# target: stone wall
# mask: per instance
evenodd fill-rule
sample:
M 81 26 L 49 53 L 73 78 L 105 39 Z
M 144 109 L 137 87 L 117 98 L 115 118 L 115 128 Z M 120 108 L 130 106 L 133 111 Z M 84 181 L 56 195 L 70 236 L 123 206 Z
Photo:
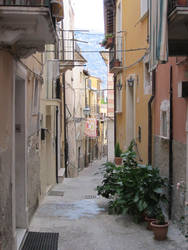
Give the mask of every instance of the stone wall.
M 39 138 L 37 134 L 34 135 L 28 138 L 28 156 L 27 160 L 28 176 L 28 208 L 29 222 L 31 219 L 33 214 L 38 206 L 40 197 L 40 167 L 39 148 Z
M 186 175 L 186 145 L 181 143 L 174 140 L 173 143 L 173 191 L 172 212 L 172 219 L 176 221 L 178 225 L 182 227 L 182 219 L 184 215 L 185 203 L 184 186 Z M 159 167 L 161 175 L 164 176 L 169 177 L 169 141 L 163 139 L 158 136 L 155 136 L 154 141 L 154 165 L 155 167 Z M 177 183 L 182 183 L 181 187 L 177 190 Z
M 0 52 L 0 249 L 5 250 L 11 250 L 12 248 L 14 235 L 13 234 L 12 205 L 12 196 L 13 184 L 11 179 L 12 175 L 13 159 L 13 130 L 12 126 L 13 122 L 13 107 L 14 103 L 13 92 L 13 80 L 12 76 L 13 66 L 13 62 L 12 58 L 8 53 L 4 52 Z

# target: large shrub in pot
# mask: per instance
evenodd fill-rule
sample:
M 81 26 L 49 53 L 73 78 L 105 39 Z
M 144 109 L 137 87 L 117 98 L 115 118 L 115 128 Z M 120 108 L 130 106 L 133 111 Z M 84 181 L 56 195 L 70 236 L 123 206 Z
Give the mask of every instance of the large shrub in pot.
M 124 165 L 118 167 L 113 164 L 107 164 L 102 185 L 97 187 L 98 191 L 98 194 L 111 199 L 109 203 L 109 213 L 123 214 L 127 213 L 133 215 L 134 219 L 138 222 L 140 220 L 144 213 L 146 213 L 157 207 L 161 208 L 160 207 L 161 203 L 166 203 L 167 201 L 166 197 L 164 193 L 164 188 L 167 184 L 167 180 L 161 177 L 158 169 L 151 166 L 139 165 L 136 161 L 136 155 L 133 149 L 132 143 L 123 156 Z

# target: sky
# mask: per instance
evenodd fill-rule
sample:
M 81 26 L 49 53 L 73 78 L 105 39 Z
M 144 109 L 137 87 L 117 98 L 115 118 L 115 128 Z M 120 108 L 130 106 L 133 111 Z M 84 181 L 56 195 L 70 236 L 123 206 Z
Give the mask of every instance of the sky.
M 104 28 L 103 9 L 103 0 L 72 0 L 72 4 L 74 9 L 75 15 L 75 29 L 79 29 L 86 30 L 94 31 L 103 33 L 104 32 Z

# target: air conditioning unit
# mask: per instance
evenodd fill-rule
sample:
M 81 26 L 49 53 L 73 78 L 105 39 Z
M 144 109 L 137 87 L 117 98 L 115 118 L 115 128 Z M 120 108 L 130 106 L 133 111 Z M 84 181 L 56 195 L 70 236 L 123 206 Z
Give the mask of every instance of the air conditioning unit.
M 187 98 L 188 96 L 188 81 L 183 81 L 179 83 L 178 84 L 178 97 L 183 98 Z

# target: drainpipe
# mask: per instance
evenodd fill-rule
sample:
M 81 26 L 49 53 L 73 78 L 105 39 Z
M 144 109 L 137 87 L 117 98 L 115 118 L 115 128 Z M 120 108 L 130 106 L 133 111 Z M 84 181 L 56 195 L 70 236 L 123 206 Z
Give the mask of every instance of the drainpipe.
M 58 126 L 59 119 L 58 118 L 59 114 L 59 110 L 57 106 L 56 107 L 56 182 L 58 185 L 58 153 L 59 149 L 58 140 L 59 135 Z
M 65 177 L 68 177 L 67 161 L 68 160 L 67 157 L 68 159 L 67 151 L 68 153 L 67 146 L 67 140 L 66 125 L 66 101 L 65 97 L 66 93 L 65 88 L 65 73 L 63 73 L 63 100 L 64 104 L 63 102 L 64 110 L 64 156 L 65 172 Z
M 115 148 L 117 138 L 116 137 L 116 129 L 117 131 L 116 119 L 117 115 L 116 117 L 116 103 L 117 105 L 116 98 L 116 80 L 117 78 L 114 74 L 114 146 Z
M 173 85 L 172 87 L 173 81 L 173 69 L 171 65 L 170 70 L 170 119 L 169 124 L 170 122 L 169 131 L 169 212 L 169 219 L 171 219 L 172 215 L 172 195 L 173 189 L 172 191 L 173 183 Z
M 155 95 L 156 78 L 156 70 L 153 70 L 152 75 L 152 96 L 151 96 L 149 101 L 148 104 L 148 165 L 152 165 L 152 126 L 153 128 L 152 123 L 152 103 L 154 99 Z

